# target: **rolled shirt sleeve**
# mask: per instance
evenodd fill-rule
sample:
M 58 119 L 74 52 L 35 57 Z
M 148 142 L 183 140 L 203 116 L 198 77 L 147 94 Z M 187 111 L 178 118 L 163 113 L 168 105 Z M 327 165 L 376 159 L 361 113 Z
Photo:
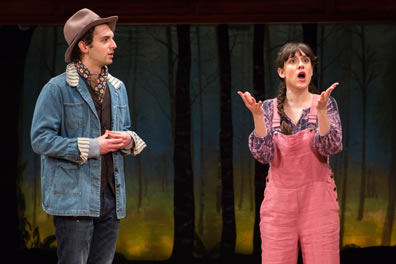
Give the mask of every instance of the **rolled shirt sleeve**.
M 327 108 L 328 116 L 330 124 L 330 130 L 324 135 L 319 135 L 319 128 L 316 129 L 316 133 L 314 139 L 314 147 L 321 155 L 329 157 L 338 153 L 342 150 L 343 145 L 342 144 L 342 127 L 337 105 L 336 100 L 332 97 L 330 97 L 327 104 Z
M 248 143 L 249 145 L 249 149 L 253 156 L 256 160 L 263 164 L 270 163 L 273 158 L 274 152 L 274 146 L 273 142 L 272 129 L 273 103 L 273 99 L 270 99 L 263 102 L 262 106 L 264 110 L 264 119 L 266 123 L 267 133 L 266 137 L 260 137 L 256 135 L 255 130 L 250 134 Z

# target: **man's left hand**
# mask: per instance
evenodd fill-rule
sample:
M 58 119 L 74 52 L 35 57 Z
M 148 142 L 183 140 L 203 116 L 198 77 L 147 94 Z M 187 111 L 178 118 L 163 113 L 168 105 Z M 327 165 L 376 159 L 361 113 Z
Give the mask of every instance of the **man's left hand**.
M 108 134 L 108 138 L 113 139 L 121 139 L 122 144 L 121 145 L 120 149 L 126 148 L 131 142 L 133 140 L 129 133 L 122 131 L 109 131 Z M 133 145 L 132 146 L 133 148 Z

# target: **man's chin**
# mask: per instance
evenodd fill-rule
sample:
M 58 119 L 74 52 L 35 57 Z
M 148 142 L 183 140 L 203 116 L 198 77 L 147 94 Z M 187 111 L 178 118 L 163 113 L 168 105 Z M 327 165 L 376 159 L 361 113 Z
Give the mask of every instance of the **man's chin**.
M 112 64 L 113 62 L 113 60 L 109 60 L 105 62 L 105 64 L 106 66 Z

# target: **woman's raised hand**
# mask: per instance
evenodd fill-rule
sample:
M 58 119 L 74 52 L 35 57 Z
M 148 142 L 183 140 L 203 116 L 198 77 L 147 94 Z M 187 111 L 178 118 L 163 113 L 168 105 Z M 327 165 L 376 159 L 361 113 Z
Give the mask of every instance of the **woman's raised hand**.
M 244 102 L 246 107 L 251 111 L 253 115 L 264 115 L 264 110 L 262 107 L 262 103 L 261 101 L 257 102 L 256 101 L 254 97 L 248 92 L 244 92 L 238 91 L 238 93 Z
M 320 97 L 317 103 L 317 105 L 316 107 L 318 111 L 322 111 L 327 110 L 327 103 L 330 96 L 332 92 L 339 84 L 338 82 L 334 82 L 326 91 L 323 91 L 320 95 Z

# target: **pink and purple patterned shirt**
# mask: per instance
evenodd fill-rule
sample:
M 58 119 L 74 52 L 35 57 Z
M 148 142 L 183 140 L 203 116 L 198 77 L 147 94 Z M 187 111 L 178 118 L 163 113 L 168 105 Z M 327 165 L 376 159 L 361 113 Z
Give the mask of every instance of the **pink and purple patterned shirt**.
M 330 129 L 328 133 L 322 136 L 319 133 L 317 123 L 315 126 L 316 132 L 313 143 L 316 150 L 322 155 L 327 157 L 339 153 L 342 149 L 342 129 L 341 122 L 338 111 L 338 107 L 336 101 L 333 97 L 330 97 L 327 104 L 327 110 L 330 123 Z M 273 135 L 272 121 L 273 113 L 273 99 L 269 99 L 264 101 L 262 106 L 264 110 L 264 115 L 267 131 L 267 136 L 263 137 L 256 136 L 255 131 L 252 132 L 249 137 L 249 148 L 255 159 L 262 163 L 269 163 L 272 161 L 274 152 Z M 308 128 L 308 116 L 310 108 L 303 109 L 303 111 L 299 120 L 296 125 L 286 116 L 286 120 L 291 126 L 292 130 L 292 134 L 296 134 L 298 132 Z

